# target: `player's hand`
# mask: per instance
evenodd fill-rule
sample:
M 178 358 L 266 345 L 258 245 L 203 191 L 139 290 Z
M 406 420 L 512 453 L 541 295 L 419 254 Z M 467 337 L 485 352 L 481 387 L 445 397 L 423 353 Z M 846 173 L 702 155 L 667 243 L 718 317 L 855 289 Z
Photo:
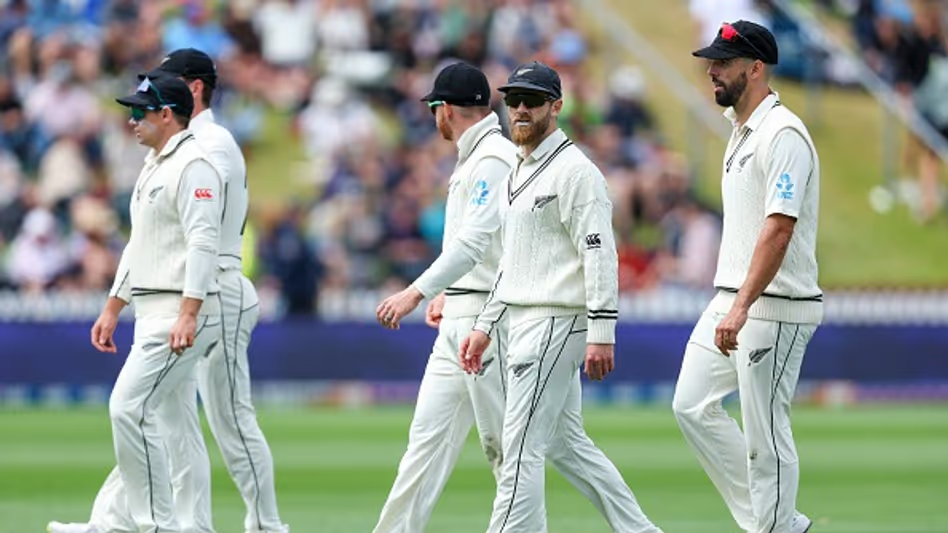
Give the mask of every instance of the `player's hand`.
M 461 366 L 464 371 L 471 374 L 481 371 L 482 357 L 491 341 L 490 336 L 479 330 L 474 330 L 462 341 L 458 355 Z
M 614 370 L 615 366 L 614 355 L 614 344 L 587 344 L 585 360 L 585 370 L 588 377 L 593 381 L 601 381 L 607 375 Z
M 738 348 L 737 336 L 747 321 L 747 310 L 736 307 L 732 307 L 728 314 L 724 317 L 715 329 L 715 344 L 718 348 L 725 356 L 729 356 L 731 351 Z
M 391 329 L 399 329 L 399 320 L 415 309 L 424 297 L 414 286 L 410 286 L 405 289 L 385 299 L 377 308 L 377 320 L 384 327 Z
M 116 353 L 117 349 L 113 338 L 115 330 L 117 326 L 118 318 L 117 314 L 108 310 L 103 310 L 92 327 L 90 335 L 92 344 L 98 351 L 108 353 Z
M 442 293 L 429 302 L 426 311 L 425 320 L 426 324 L 433 328 L 438 329 L 443 316 L 442 315 L 445 299 L 444 293 Z
M 196 316 L 189 313 L 181 313 L 171 329 L 169 342 L 172 352 L 180 356 L 185 350 L 193 346 L 196 333 Z

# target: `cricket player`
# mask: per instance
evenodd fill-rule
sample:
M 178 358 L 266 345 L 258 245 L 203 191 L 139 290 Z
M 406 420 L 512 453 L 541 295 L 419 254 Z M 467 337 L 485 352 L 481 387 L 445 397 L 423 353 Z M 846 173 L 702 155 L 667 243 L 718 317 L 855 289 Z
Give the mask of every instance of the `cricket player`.
M 492 294 L 458 354 L 466 371 L 480 372 L 493 327 L 503 315 L 509 316 L 506 407 L 503 431 L 503 462 L 488 533 L 534 533 L 546 531 L 544 484 L 546 458 L 593 503 L 615 531 L 626 533 L 661 532 L 645 515 L 618 470 L 586 434 L 583 427 L 579 367 L 584 363 L 589 378 L 600 381 L 613 369 L 618 297 L 617 256 L 612 226 L 612 208 L 603 174 L 555 125 L 563 104 L 560 77 L 553 69 L 537 61 L 517 67 L 503 87 L 513 142 L 520 148 L 515 169 L 507 181 L 501 204 L 503 256 Z
M 717 293 L 695 327 L 687 345 L 672 407 L 685 437 L 741 528 L 752 533 L 803 533 L 809 529 L 812 521 L 795 510 L 799 473 L 798 459 L 790 426 L 790 409 L 805 350 L 823 316 L 822 292 L 817 283 L 816 245 L 820 174 L 817 152 L 804 123 L 780 102 L 779 95 L 769 88 L 770 68 L 779 61 L 776 41 L 770 31 L 753 22 L 740 21 L 722 26 L 713 42 L 693 55 L 707 59 L 716 102 L 723 107 L 734 128 L 724 156 L 722 186 L 724 223 L 715 281 Z M 743 432 L 721 406 L 722 397 L 739 390 Z
M 114 386 L 109 405 L 117 465 L 98 495 L 91 524 L 48 524 L 50 533 L 105 533 L 127 531 L 176 533 L 182 531 L 175 512 L 166 448 L 173 445 L 165 423 L 159 423 L 160 410 L 182 413 L 188 408 L 172 404 L 183 401 L 179 391 L 191 379 L 198 360 L 207 356 L 221 343 L 217 272 L 224 185 L 188 127 L 194 103 L 186 83 L 168 76 L 143 79 L 134 94 L 116 100 L 131 111 L 131 124 L 140 143 L 151 148 L 134 189 L 130 205 L 132 230 L 105 307 L 91 330 L 91 344 L 102 352 L 116 353 L 113 337 L 120 310 L 132 302 L 136 315 L 134 343 Z
M 246 533 L 282 533 L 289 530 L 279 517 L 275 488 L 273 459 L 266 439 L 257 421 L 251 395 L 248 347 L 259 316 L 258 296 L 252 282 L 242 274 L 242 241 L 249 205 L 247 171 L 242 151 L 229 131 L 216 123 L 210 104 L 218 80 L 214 62 L 205 52 L 191 48 L 172 51 L 151 74 L 167 74 L 181 79 L 187 84 L 195 101 L 190 129 L 224 182 L 220 253 L 217 262 L 218 273 L 221 341 L 208 357 L 200 360 L 197 366 L 197 380 L 181 390 L 185 401 L 195 403 L 195 384 L 202 400 L 210 428 L 217 442 L 228 471 L 242 497 L 246 507 L 244 526 Z M 195 415 L 185 424 L 179 424 L 178 448 L 171 463 L 178 511 L 198 533 L 212 533 L 209 461 L 196 408 L 187 410 Z
M 516 161 L 516 147 L 501 134 L 498 117 L 489 108 L 490 88 L 485 74 L 467 63 L 455 63 L 444 68 L 437 76 L 432 91 L 422 99 L 428 103 L 443 139 L 457 143 L 458 161 L 449 182 L 443 252 L 433 264 L 406 289 L 384 300 L 377 308 L 377 318 L 383 326 L 398 329 L 400 319 L 412 311 L 424 298 L 434 298 L 427 311 L 427 321 L 440 329 L 420 387 L 407 450 L 400 463 L 397 475 L 374 533 L 422 533 L 455 464 L 472 425 L 476 424 L 485 455 L 497 475 L 502 457 L 501 437 L 504 412 L 505 375 L 504 371 L 505 321 L 487 333 L 497 339 L 477 374 L 467 375 L 456 356 L 462 339 L 470 331 L 487 298 L 500 258 L 499 206 L 503 192 L 503 182 Z

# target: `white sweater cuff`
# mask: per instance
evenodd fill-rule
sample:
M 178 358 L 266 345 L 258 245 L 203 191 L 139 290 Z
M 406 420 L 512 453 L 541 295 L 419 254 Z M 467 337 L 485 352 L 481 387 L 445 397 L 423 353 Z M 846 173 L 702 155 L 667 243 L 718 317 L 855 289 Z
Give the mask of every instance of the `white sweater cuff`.
M 596 319 L 594 320 L 588 320 L 587 333 L 587 343 L 592 344 L 615 344 L 615 332 L 617 320 L 613 319 Z

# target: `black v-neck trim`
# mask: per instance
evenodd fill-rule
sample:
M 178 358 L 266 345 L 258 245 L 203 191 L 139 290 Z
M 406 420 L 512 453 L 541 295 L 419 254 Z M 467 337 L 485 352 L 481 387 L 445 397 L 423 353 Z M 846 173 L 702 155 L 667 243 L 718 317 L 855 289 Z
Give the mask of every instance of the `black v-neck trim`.
M 465 161 L 471 157 L 475 152 L 481 143 L 488 137 L 494 134 L 500 134 L 501 130 L 498 128 L 492 128 L 490 129 L 476 141 L 471 149 L 465 158 Z
M 511 204 L 550 164 L 560 153 L 573 144 L 568 138 L 559 145 L 553 151 L 546 159 L 527 179 L 524 183 L 519 186 L 516 190 L 512 190 L 513 177 L 515 177 L 515 170 L 511 175 L 511 179 L 508 179 L 508 203 Z

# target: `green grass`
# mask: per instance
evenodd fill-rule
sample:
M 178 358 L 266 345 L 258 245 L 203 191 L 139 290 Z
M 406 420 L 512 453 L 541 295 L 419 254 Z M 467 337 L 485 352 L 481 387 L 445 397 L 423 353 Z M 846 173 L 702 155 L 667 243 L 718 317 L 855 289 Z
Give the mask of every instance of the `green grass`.
M 813 135 L 821 157 L 822 177 L 820 235 L 818 252 L 821 271 L 821 284 L 828 288 L 948 286 L 948 270 L 942 268 L 943 251 L 948 247 L 948 224 L 944 217 L 927 226 L 919 226 L 904 206 L 881 216 L 871 210 L 868 201 L 868 190 L 884 181 L 880 154 L 884 127 L 896 129 L 893 138 L 903 138 L 902 128 L 884 123 L 878 103 L 871 97 L 859 91 L 830 88 L 822 92 L 813 113 L 808 106 L 805 89 L 791 82 L 776 80 L 774 84 L 784 102 L 804 119 Z M 710 99 L 709 86 L 700 62 L 689 54 L 697 45 L 685 1 L 659 2 L 605 0 L 617 13 L 648 38 L 652 45 Z M 684 150 L 691 128 L 684 109 L 653 73 L 649 74 L 649 101 L 657 113 L 663 134 L 676 149 Z M 698 169 L 700 176 L 699 190 L 716 205 L 720 196 L 720 164 L 725 142 L 705 133 L 705 163 Z M 593 31 L 595 25 L 587 24 L 603 62 L 636 62 L 635 58 L 618 49 L 602 32 Z M 902 171 L 911 175 L 911 167 Z
M 944 407 L 874 407 L 831 411 L 797 407 L 794 426 L 803 469 L 799 507 L 818 522 L 812 533 L 915 533 L 948 531 L 948 413 Z M 275 454 L 279 503 L 284 519 L 296 532 L 364 533 L 372 529 L 405 446 L 410 410 L 401 407 L 358 410 L 316 410 L 262 411 L 259 417 Z M 104 410 L 0 411 L 0 533 L 41 532 L 49 519 L 80 521 L 87 519 L 94 496 L 113 463 L 108 417 Z M 668 409 L 587 409 L 587 431 L 619 467 L 650 517 L 668 533 L 722 533 L 737 532 L 721 501 L 683 441 Z M 428 532 L 467 533 L 486 529 L 493 495 L 492 478 L 472 436 L 434 514 Z M 546 480 L 550 533 L 604 533 L 609 529 L 588 502 L 551 469 Z M 218 532 L 241 532 L 243 507 L 214 447 L 212 451 L 214 514 Z

